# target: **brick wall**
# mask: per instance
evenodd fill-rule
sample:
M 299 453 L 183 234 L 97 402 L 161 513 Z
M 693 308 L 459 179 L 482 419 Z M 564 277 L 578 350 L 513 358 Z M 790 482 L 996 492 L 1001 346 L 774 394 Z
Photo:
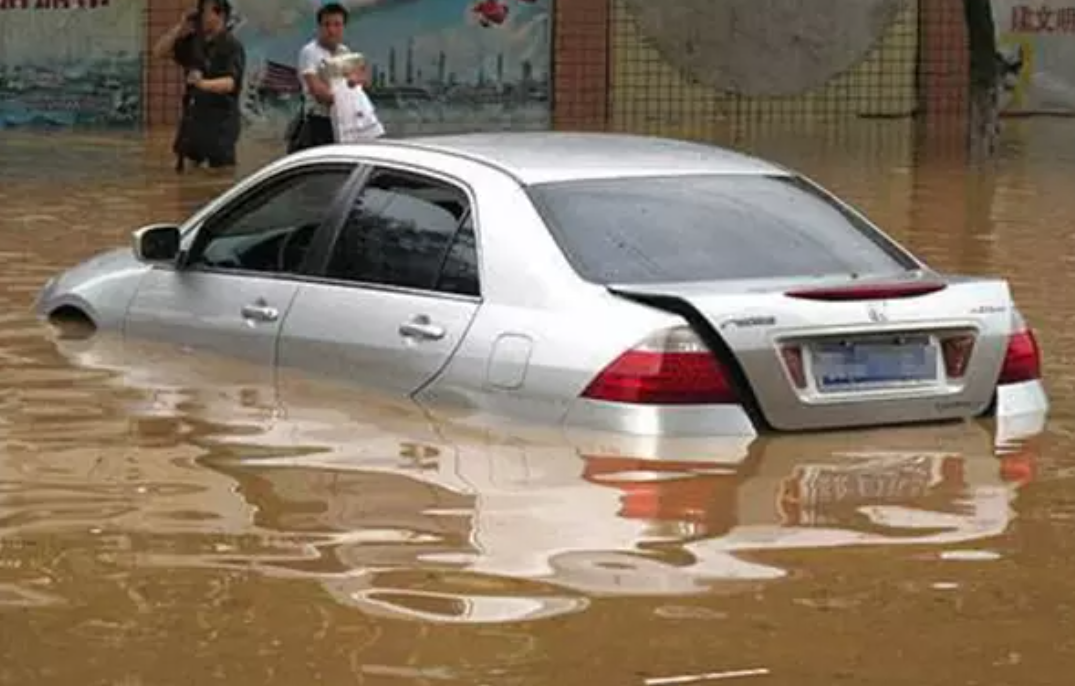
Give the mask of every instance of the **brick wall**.
M 173 124 L 178 120 L 180 98 L 182 90 L 182 73 L 174 63 L 166 59 L 162 60 L 152 57 L 152 48 L 157 39 L 177 22 L 185 10 L 189 10 L 194 4 L 194 0 L 147 0 L 145 43 L 144 83 L 143 94 L 144 98 L 143 119 L 148 128 Z
M 967 112 L 967 96 L 969 84 L 969 55 L 963 5 L 963 0 L 921 0 L 919 18 L 919 72 L 918 77 L 919 107 L 927 122 L 941 123 L 964 117 Z
M 604 130 L 608 123 L 610 35 L 610 0 L 561 0 L 555 4 L 554 21 L 553 53 L 553 128 L 558 129 L 587 130 Z

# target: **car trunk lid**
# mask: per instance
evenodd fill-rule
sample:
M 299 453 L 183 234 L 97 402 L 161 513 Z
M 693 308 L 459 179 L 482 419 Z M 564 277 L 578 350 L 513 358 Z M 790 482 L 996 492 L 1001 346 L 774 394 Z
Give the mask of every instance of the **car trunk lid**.
M 620 284 L 608 286 L 614 293 L 683 314 L 740 370 L 765 421 L 780 431 L 891 424 L 962 418 L 979 414 L 989 406 L 1004 359 L 1013 316 L 1009 286 L 1002 280 L 908 272 L 893 276 L 862 278 L 849 276 L 678 284 Z

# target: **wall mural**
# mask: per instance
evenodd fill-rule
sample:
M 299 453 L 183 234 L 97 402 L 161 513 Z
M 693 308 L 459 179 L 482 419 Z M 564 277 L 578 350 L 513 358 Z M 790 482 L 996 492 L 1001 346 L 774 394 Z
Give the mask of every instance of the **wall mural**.
M 0 128 L 93 126 L 134 127 L 141 123 L 142 85 L 142 53 L 144 45 L 144 0 L 0 0 Z
M 351 15 L 344 41 L 350 49 L 365 54 L 372 68 L 370 95 L 390 135 L 478 130 L 545 129 L 550 124 L 551 0 L 343 0 Z M 245 136 L 278 136 L 299 104 L 300 88 L 296 65 L 299 49 L 315 36 L 316 12 L 321 0 L 234 0 L 238 17 L 234 33 L 245 44 L 248 60 L 248 82 L 244 92 Z
M 1040 0 L 1033 2 L 1014 0 L 992 0 L 1003 83 L 1001 106 L 1003 111 L 1009 113 L 1075 113 L 1075 0 Z

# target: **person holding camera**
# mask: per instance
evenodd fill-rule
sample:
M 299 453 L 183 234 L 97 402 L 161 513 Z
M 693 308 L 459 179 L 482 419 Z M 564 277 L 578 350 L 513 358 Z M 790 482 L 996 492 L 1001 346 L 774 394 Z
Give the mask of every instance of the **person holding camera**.
M 240 97 L 242 90 L 246 59 L 244 47 L 229 29 L 232 10 L 229 0 L 199 0 L 197 8 L 184 14 L 183 18 L 157 41 L 153 53 L 160 58 L 171 57 L 185 72 L 185 89 L 181 119 L 173 146 L 177 158 L 176 169 L 182 171 L 188 159 L 198 166 L 205 164 L 211 168 L 227 168 L 236 165 L 236 149 L 241 126 Z

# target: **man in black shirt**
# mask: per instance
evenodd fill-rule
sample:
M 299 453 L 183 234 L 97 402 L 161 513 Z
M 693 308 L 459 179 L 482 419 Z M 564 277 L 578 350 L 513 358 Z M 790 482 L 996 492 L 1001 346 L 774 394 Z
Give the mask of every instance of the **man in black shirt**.
M 181 172 L 188 158 L 196 165 L 206 164 L 212 168 L 233 167 L 236 162 L 236 147 L 241 125 L 240 100 L 245 69 L 245 50 L 229 29 L 231 7 L 228 0 L 200 0 L 197 10 L 187 14 L 157 42 L 153 52 L 159 57 L 169 56 L 187 72 L 182 116 L 173 147 L 177 160 L 177 170 Z

